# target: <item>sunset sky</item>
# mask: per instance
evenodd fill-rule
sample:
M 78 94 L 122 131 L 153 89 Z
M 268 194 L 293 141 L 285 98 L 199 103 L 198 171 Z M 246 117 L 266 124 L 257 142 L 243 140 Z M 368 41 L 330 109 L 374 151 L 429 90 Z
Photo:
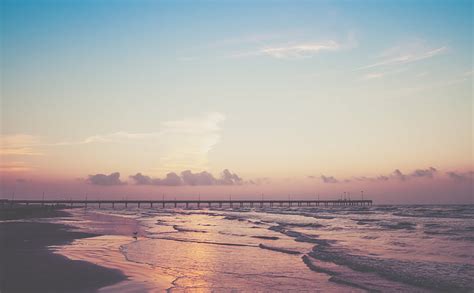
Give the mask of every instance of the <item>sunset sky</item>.
M 360 198 L 360 191 L 380 203 L 473 203 L 473 10 L 472 1 L 80 1 L 19 1 L 5 0 L 0 2 L 1 62 L 1 144 L 0 154 L 1 198 L 35 198 L 45 192 L 49 198 L 106 198 L 196 197 L 223 198 L 230 196 L 247 198 L 264 196 L 268 198 L 340 198 L 342 192 L 350 192 L 353 198 Z

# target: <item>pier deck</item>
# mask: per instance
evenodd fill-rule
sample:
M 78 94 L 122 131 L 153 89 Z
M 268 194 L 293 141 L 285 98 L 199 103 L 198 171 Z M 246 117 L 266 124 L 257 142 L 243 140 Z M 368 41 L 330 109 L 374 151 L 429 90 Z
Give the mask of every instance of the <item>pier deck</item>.
M 272 207 L 277 206 L 323 206 L 327 207 L 344 206 L 372 206 L 372 200 L 28 200 L 16 199 L 14 200 L 0 200 L 1 206 L 26 205 L 55 205 L 78 206 L 85 206 L 92 205 L 100 207 L 105 206 L 109 206 L 113 207 L 120 206 L 128 207 L 131 206 L 144 207 L 146 206 L 151 208 L 156 207 L 188 207 L 192 206 L 203 207 L 220 207 L 224 206 L 237 207 L 261 207 L 268 206 Z

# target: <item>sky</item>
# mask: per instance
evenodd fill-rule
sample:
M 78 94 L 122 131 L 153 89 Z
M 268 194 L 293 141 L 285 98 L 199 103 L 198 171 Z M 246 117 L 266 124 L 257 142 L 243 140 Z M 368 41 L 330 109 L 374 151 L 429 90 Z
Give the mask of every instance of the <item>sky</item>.
M 473 203 L 473 5 L 471 1 L 105 1 L 53 1 L 0 1 L 1 93 L 0 198 L 39 198 L 43 192 L 49 198 L 134 198 L 229 198 L 308 198 L 335 199 L 343 197 L 360 198 L 361 192 L 378 203 Z

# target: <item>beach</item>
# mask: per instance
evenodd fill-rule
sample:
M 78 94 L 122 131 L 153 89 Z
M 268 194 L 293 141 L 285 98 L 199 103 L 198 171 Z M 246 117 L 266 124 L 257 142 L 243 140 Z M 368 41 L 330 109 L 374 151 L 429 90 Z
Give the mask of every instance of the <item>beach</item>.
M 1 274 L 0 287 L 2 292 L 82 292 L 91 291 L 127 279 L 123 273 L 115 269 L 109 269 L 81 260 L 71 260 L 64 256 L 53 253 L 49 247 L 69 244 L 75 240 L 96 236 L 96 234 L 72 231 L 70 227 L 62 224 L 39 222 L 35 221 L 47 217 L 67 216 L 67 213 L 49 209 L 21 209 L 16 211 L 16 220 L 9 216 L 10 222 L 0 222 L 1 248 Z M 2 215 L 6 214 L 2 210 Z
M 116 292 L 181 292 L 186 290 L 228 292 L 292 292 L 361 292 L 372 291 L 395 292 L 469 292 L 473 290 L 471 282 L 474 275 L 474 266 L 472 246 L 474 227 L 472 220 L 473 206 L 462 206 L 390 206 L 327 208 L 289 208 L 155 209 L 134 207 L 113 209 L 96 207 L 69 209 L 50 218 L 31 218 L 17 222 L 1 222 L 2 232 L 10 238 L 7 246 L 7 278 L 2 283 L 7 292 L 46 292 L 83 291 Z M 20 281 L 26 276 L 23 266 L 30 265 L 27 285 Z M 60 280 L 68 280 L 66 285 Z
M 0 0 L 0 293 L 124 293 L 165 292 L 268 293 L 289 292 L 356 293 L 360 292 L 407 293 L 443 292 L 474 293 L 474 162 L 473 158 L 474 0 L 349 1 L 345 0 L 210 1 L 130 0 Z
M 133 219 L 121 218 L 92 212 L 82 209 L 68 209 L 62 210 L 49 207 L 16 207 L 9 209 L 3 209 L 0 214 L 1 220 L 0 224 L 1 246 L 0 286 L 1 292 L 120 292 L 162 292 L 171 286 L 172 279 L 166 275 L 162 276 L 148 266 L 127 261 L 120 251 L 120 246 L 133 241 L 133 232 L 138 231 L 137 236 L 142 237 L 144 233 Z M 83 244 L 87 245 L 85 249 L 80 249 Z M 123 272 L 127 270 L 128 276 Z

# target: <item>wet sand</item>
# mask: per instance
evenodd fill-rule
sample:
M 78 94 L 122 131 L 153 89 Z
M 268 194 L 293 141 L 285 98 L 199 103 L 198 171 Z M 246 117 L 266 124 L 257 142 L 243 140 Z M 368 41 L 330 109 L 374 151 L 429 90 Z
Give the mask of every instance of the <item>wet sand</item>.
M 120 270 L 107 268 L 86 261 L 72 260 L 53 252 L 50 248 L 51 246 L 66 245 L 77 239 L 81 239 L 98 236 L 96 234 L 72 231 L 70 227 L 62 224 L 34 222 L 35 221 L 16 221 L 0 222 L 0 292 L 93 292 L 104 286 L 109 286 L 124 280 L 127 278 Z M 0 210 L 0 218 L 12 220 L 24 218 L 33 219 L 39 217 L 49 217 L 64 216 L 68 213 L 55 210 L 36 208 L 21 208 L 16 212 L 11 210 L 5 211 Z
M 160 267 L 131 261 L 127 260 L 121 250 L 122 246 L 137 241 L 132 238 L 133 232 L 137 232 L 138 240 L 144 240 L 146 233 L 142 226 L 135 220 L 131 218 L 121 217 L 94 212 L 82 209 L 71 210 L 73 218 L 80 221 L 71 223 L 81 231 L 97 233 L 102 236 L 74 240 L 70 245 L 63 245 L 54 248 L 54 252 L 65 256 L 69 259 L 76 260 L 81 260 L 93 263 L 102 267 L 117 269 L 123 272 L 127 275 L 127 279 L 121 282 L 101 288 L 98 292 L 164 292 L 173 286 L 174 276 Z
M 172 282 L 175 278 L 160 267 L 131 261 L 127 260 L 124 255 L 120 252 L 120 246 L 130 244 L 130 237 L 115 235 L 105 235 L 97 237 L 75 240 L 73 244 L 59 247 L 55 252 L 65 256 L 70 259 L 75 260 L 83 260 L 89 262 L 108 268 L 118 269 L 127 274 L 127 280 L 100 289 L 99 292 L 164 292 L 173 286 Z

